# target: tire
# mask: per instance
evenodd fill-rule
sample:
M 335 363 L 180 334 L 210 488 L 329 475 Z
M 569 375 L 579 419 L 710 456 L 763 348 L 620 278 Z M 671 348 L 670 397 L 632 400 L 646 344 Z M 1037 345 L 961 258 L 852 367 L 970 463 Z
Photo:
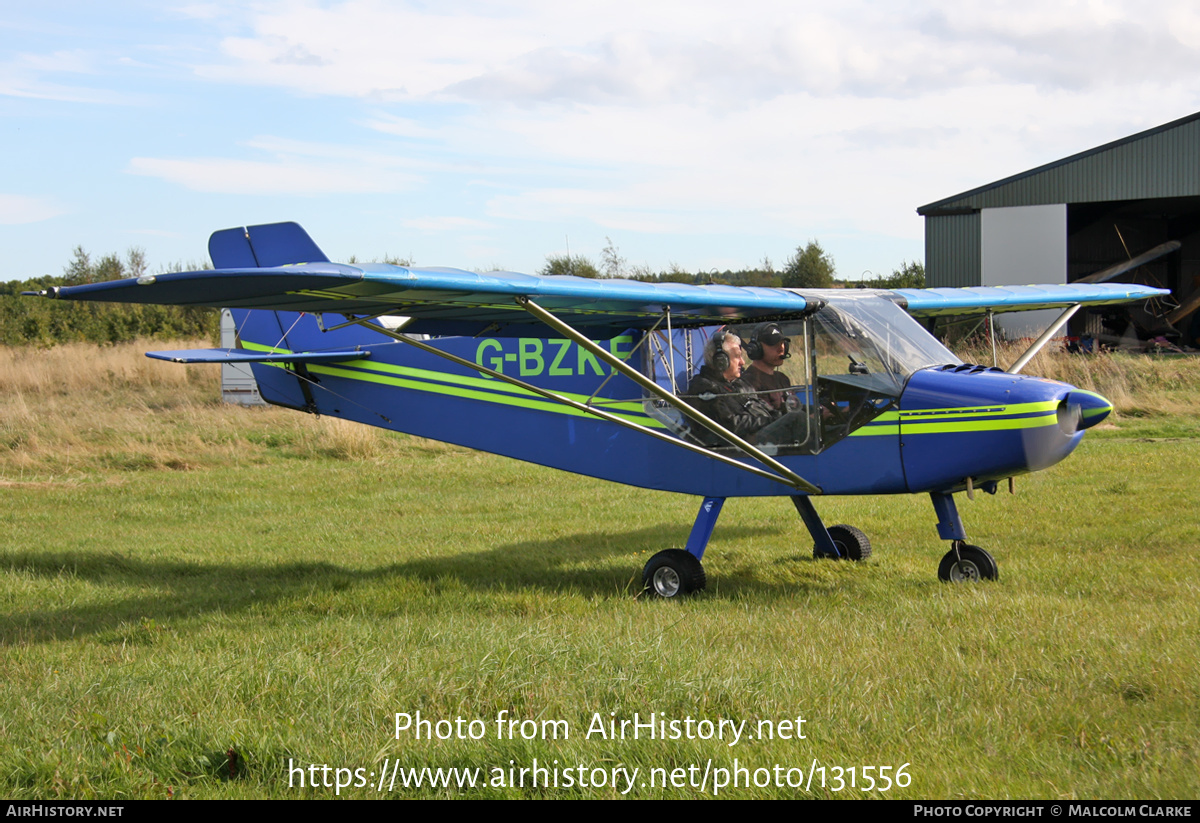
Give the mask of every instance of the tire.
M 863 531 L 855 527 L 843 524 L 828 527 L 828 532 L 839 552 L 840 557 L 834 557 L 823 552 L 814 544 L 813 551 L 814 558 L 847 559 L 854 561 L 860 561 L 869 558 L 872 552 L 869 540 Z
M 706 575 L 700 561 L 693 555 L 683 549 L 669 549 L 660 552 L 650 558 L 643 570 L 643 579 L 644 591 L 651 597 L 668 599 L 680 597 L 703 589 L 706 585 Z
M 939 579 L 944 582 L 972 582 L 982 580 L 998 580 L 998 566 L 994 558 L 985 550 L 975 545 L 963 544 L 958 547 L 957 554 L 953 548 L 942 558 L 938 572 Z

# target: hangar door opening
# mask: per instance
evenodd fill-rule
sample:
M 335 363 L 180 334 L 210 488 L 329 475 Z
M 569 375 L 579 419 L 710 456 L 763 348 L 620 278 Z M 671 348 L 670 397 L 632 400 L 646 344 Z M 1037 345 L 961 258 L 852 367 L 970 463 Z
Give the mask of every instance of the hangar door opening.
M 980 232 L 981 281 L 983 286 L 995 286 L 1066 283 L 1067 269 L 1067 204 L 1042 205 L 981 209 Z M 1007 340 L 1039 336 L 1061 312 L 1049 310 L 1000 314 L 995 319 L 999 334 Z

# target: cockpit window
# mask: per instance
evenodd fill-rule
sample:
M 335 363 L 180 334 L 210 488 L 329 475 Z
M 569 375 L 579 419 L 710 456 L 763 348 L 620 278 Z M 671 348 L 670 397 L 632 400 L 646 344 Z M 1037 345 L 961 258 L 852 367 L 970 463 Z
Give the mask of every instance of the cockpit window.
M 719 424 L 771 454 L 816 454 L 862 428 L 896 405 L 909 375 L 923 367 L 962 363 L 898 306 L 877 296 L 846 293 L 804 320 L 675 331 L 669 339 L 663 334 L 646 349 L 643 362 L 647 374 Z M 745 342 L 745 369 L 737 380 L 722 379 L 718 370 L 702 368 L 705 343 L 718 332 L 733 331 Z M 682 437 L 713 448 L 728 448 L 728 440 L 681 415 L 663 401 L 646 397 L 646 409 Z M 778 343 L 769 357 L 753 342 L 769 325 L 787 339 L 786 358 L 779 362 Z

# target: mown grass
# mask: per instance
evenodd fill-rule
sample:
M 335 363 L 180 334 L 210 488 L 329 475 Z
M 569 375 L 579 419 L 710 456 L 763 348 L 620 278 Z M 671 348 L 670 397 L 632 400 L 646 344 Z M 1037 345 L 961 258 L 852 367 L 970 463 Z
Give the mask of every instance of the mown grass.
M 289 763 L 381 770 L 385 759 L 419 767 L 566 764 L 660 768 L 748 765 L 827 768 L 907 764 L 912 783 L 887 797 L 1195 798 L 1199 796 L 1200 582 L 1194 558 L 1200 539 L 1190 478 L 1200 457 L 1195 425 L 1171 406 L 1200 383 L 1187 360 L 1136 418 L 1123 409 L 1111 427 L 1052 470 L 1018 480 L 1017 492 L 960 503 L 972 539 L 998 556 L 1002 579 L 993 585 L 945 586 L 935 580 L 941 546 L 927 498 L 829 498 L 820 507 L 828 522 L 853 522 L 871 535 L 877 554 L 863 565 L 812 561 L 810 542 L 786 500 L 730 500 L 706 556 L 710 588 L 686 603 L 646 602 L 634 596 L 648 554 L 684 542 L 697 500 L 607 484 L 460 449 L 282 411 L 226 408 L 215 402 L 215 375 L 139 360 L 132 349 L 110 363 L 59 380 L 15 376 L 0 363 L 5 441 L 0 449 L 0 671 L 0 794 L 16 798 L 327 797 L 334 790 L 288 787 Z M 805 718 L 806 740 L 706 741 L 584 738 L 594 712 L 751 721 Z M 395 712 L 433 718 L 566 720 L 568 740 L 496 740 L 418 740 L 394 733 Z M 396 789 L 385 796 L 610 797 L 619 791 L 605 789 Z M 886 796 L 826 789 L 750 788 L 727 792 L 737 797 Z M 699 789 L 638 787 L 632 797 L 701 797 Z M 1182 432 L 1173 439 L 1150 437 L 1147 427 Z M 341 795 L 376 797 L 374 789 L 357 788 Z

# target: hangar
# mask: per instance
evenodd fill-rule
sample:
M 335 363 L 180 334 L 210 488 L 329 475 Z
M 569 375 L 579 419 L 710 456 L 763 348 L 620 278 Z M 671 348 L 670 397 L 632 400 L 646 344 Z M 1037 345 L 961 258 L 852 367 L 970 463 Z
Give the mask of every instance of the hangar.
M 917 208 L 925 219 L 926 285 L 937 287 L 1072 282 L 1102 272 L 1121 280 L 1170 288 L 1176 304 L 1157 307 L 1182 331 L 1200 303 L 1200 112 L 1189 116 Z M 1073 320 L 1073 331 L 1099 332 L 1099 317 Z M 1007 336 L 1032 333 L 1026 328 L 1008 327 Z

